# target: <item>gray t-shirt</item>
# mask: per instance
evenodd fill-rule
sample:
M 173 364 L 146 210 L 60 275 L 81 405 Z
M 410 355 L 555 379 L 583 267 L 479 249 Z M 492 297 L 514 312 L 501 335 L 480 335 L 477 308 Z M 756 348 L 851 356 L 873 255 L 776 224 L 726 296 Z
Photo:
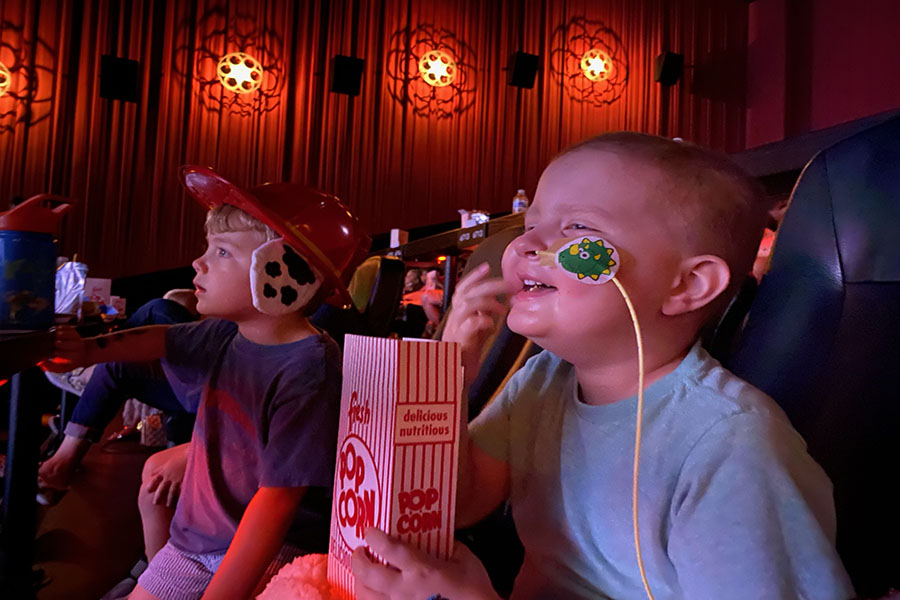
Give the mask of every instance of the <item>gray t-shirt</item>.
M 830 480 L 807 453 L 805 443 L 772 399 L 726 370 L 696 345 L 677 368 L 645 390 L 639 500 L 642 554 L 649 582 L 656 599 L 775 599 L 844 600 L 853 597 L 852 587 L 834 548 L 835 520 Z M 637 566 L 632 529 L 632 471 L 637 397 L 597 407 L 580 402 L 574 367 L 546 351 L 531 359 L 469 428 L 478 447 L 510 465 L 512 514 L 526 551 L 525 563 L 515 583 L 513 598 L 614 598 L 618 600 L 646 598 Z
M 186 406 L 197 413 L 183 486 L 170 531 L 172 545 L 191 553 L 219 553 L 228 549 L 246 507 L 260 487 L 308 487 L 285 540 L 308 552 L 327 552 L 340 403 L 341 361 L 339 348 L 327 334 L 311 336 L 294 343 L 267 346 L 253 343 L 241 335 L 234 323 L 217 319 L 208 319 L 195 323 L 174 326 L 167 331 L 167 357 L 161 362 L 170 382 L 184 403 L 196 402 L 197 395 L 189 392 L 196 386 L 203 387 L 199 406 Z

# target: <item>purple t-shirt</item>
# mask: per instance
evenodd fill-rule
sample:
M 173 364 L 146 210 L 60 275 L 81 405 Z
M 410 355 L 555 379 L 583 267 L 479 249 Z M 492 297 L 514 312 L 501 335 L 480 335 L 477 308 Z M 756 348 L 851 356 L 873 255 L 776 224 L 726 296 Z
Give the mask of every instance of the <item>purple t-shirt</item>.
M 247 505 L 260 487 L 308 487 L 285 540 L 308 552 L 327 552 L 340 400 L 341 362 L 339 347 L 327 334 L 315 335 L 293 343 L 269 346 L 256 344 L 243 337 L 234 323 L 217 319 L 207 319 L 199 322 L 172 326 L 167 333 L 167 354 L 162 364 L 170 383 L 184 403 L 199 402 L 199 406 L 185 406 L 197 413 L 182 491 L 170 529 L 170 542 L 179 549 L 195 553 L 225 552 L 230 544 Z M 199 386 L 202 395 L 188 393 Z

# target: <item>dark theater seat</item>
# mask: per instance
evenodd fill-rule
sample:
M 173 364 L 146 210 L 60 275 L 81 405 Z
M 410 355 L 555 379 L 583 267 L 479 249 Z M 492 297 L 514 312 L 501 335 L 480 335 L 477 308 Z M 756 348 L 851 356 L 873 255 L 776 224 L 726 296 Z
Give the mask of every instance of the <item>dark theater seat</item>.
M 837 547 L 861 597 L 872 597 L 900 584 L 900 378 L 900 133 L 900 118 L 895 118 L 836 144 L 817 155 L 802 173 L 776 243 L 769 272 L 764 277 L 731 354 L 719 357 L 730 369 L 774 397 L 809 444 L 810 452 L 833 480 L 838 522 Z

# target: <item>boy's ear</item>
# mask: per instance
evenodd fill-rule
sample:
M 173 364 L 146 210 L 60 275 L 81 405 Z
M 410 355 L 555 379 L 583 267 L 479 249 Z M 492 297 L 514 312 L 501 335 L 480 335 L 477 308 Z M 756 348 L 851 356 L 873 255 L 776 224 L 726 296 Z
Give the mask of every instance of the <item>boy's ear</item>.
M 730 269 L 725 260 L 715 255 L 702 255 L 691 257 L 683 261 L 678 276 L 673 284 L 671 293 L 662 306 L 662 313 L 668 316 L 675 316 L 698 310 L 711 303 L 728 287 L 730 280 Z

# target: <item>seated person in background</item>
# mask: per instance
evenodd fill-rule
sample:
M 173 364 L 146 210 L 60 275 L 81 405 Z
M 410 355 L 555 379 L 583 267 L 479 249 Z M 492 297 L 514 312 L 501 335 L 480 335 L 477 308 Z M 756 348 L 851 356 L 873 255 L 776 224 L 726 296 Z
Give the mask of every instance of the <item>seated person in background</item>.
M 194 262 L 199 313 L 209 317 L 197 323 L 140 328 L 92 339 L 81 339 L 72 328 L 59 329 L 54 363 L 143 362 L 159 360 L 177 395 L 200 386 L 202 394 L 188 394 L 198 415 L 187 457 L 185 481 L 172 522 L 169 542 L 155 555 L 130 596 L 134 600 L 238 599 L 253 596 L 276 570 L 299 554 L 327 551 L 340 396 L 340 353 L 334 341 L 311 325 L 307 317 L 332 291 L 349 300 L 342 278 L 351 269 L 368 241 L 355 220 L 337 199 L 290 183 L 262 186 L 244 192 L 208 169 L 190 166 L 182 171 L 190 193 L 211 209 L 206 222 L 208 250 Z M 292 209 L 290 220 L 279 213 L 287 205 Z
M 692 145 L 635 133 L 614 133 L 583 141 L 556 158 L 542 174 L 522 235 L 509 244 L 503 259 L 503 279 L 489 279 L 484 264 L 459 283 L 443 339 L 461 343 L 467 380 L 477 372 L 482 337 L 507 310 L 496 296 L 510 294 L 508 325 L 546 350 L 529 360 L 467 429 L 461 426 L 457 527 L 477 522 L 507 498 L 526 552 L 512 598 L 645 598 L 644 572 L 655 599 L 788 599 L 846 600 L 855 594 L 834 547 L 835 517 L 831 484 L 781 410 L 770 398 L 726 370 L 697 343 L 698 333 L 751 268 L 766 218 L 757 184 L 724 157 Z M 497 598 L 481 565 L 461 546 L 449 564 L 434 560 L 371 528 L 365 540 L 392 568 L 372 560 L 362 546 L 352 556 L 358 598 Z M 631 297 L 642 331 L 646 375 L 638 500 L 643 571 L 636 558 L 632 486 L 638 386 L 635 331 L 617 282 Z M 600 239 L 618 250 L 615 280 L 604 284 L 598 275 L 611 266 L 596 245 Z
M 413 294 L 420 290 L 424 284 L 422 280 L 422 274 L 420 269 L 414 267 L 406 270 L 400 305 L 393 329 L 401 338 L 421 338 L 428 320 L 420 304 L 413 303 L 410 299 L 417 298 L 419 294 Z
M 428 338 L 433 334 L 442 317 L 443 307 L 443 290 L 439 278 L 439 273 L 435 268 L 426 272 L 424 283 L 418 290 L 403 295 L 403 304 L 412 304 L 421 306 L 427 318 L 427 323 L 423 335 Z
M 183 403 L 174 395 L 158 361 L 152 363 L 107 363 L 79 368 L 63 373 L 48 372 L 48 376 L 54 384 L 80 396 L 64 432 L 64 438 L 56 452 L 39 467 L 41 493 L 38 500 L 53 505 L 60 495 L 46 490 L 65 490 L 70 484 L 74 474 L 91 444 L 100 441 L 103 431 L 128 400 L 134 398 L 167 414 L 166 427 L 169 440 L 178 445 L 189 441 L 195 416 L 186 407 L 191 402 Z M 177 289 L 168 292 L 160 299 L 152 300 L 141 307 L 126 322 L 125 329 L 151 325 L 164 325 L 190 322 L 197 318 L 197 302 L 193 291 Z M 64 383 L 57 382 L 59 378 L 64 378 Z
M 163 302 L 155 301 L 150 301 L 137 310 L 128 321 L 129 325 L 133 327 L 145 324 L 164 324 L 168 322 L 172 324 L 195 320 L 200 316 L 197 309 L 198 300 L 194 289 L 175 288 L 165 293 L 162 298 Z
M 768 212 L 769 217 L 763 235 L 752 270 L 754 276 L 759 283 L 768 269 L 771 255 L 777 236 L 777 231 L 780 224 L 783 219 L 789 205 L 790 199 L 790 195 L 786 194 L 774 199 Z
M 405 276 L 403 294 L 405 295 L 419 290 L 424 284 L 421 272 L 418 268 L 411 268 L 406 271 Z

